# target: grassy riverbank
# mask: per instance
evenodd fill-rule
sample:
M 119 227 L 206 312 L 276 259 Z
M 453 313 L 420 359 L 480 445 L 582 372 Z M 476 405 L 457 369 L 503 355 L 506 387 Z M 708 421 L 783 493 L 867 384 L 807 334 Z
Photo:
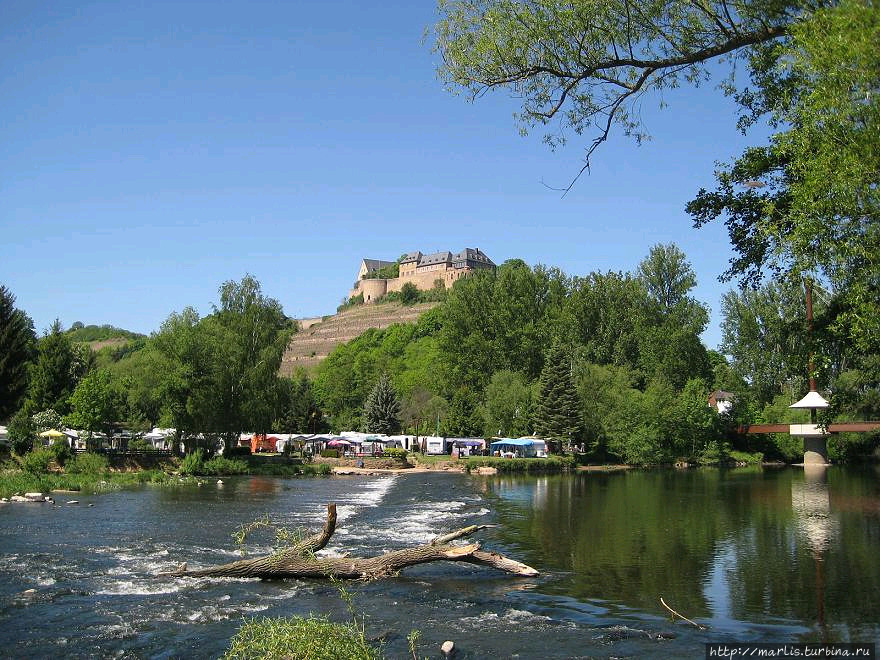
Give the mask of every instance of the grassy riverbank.
M 164 484 L 179 480 L 179 478 L 159 470 L 149 470 L 119 473 L 105 472 L 92 474 L 55 472 L 45 473 L 33 473 L 14 468 L 3 468 L 0 472 L 0 497 L 9 497 L 17 493 L 34 492 L 48 493 L 54 490 L 76 491 L 89 494 L 114 491 L 147 483 Z
M 489 457 L 469 457 L 466 462 L 466 470 L 470 472 L 482 467 L 490 467 L 495 469 L 500 473 L 545 473 L 570 471 L 576 469 L 576 462 L 573 456 L 568 455 L 560 456 L 555 455 L 544 458 L 511 458 Z
M 11 456 L 0 469 L 0 497 L 9 497 L 17 493 L 34 492 L 46 493 L 56 490 L 76 491 L 89 494 L 114 491 L 146 484 L 179 484 L 205 476 L 256 475 L 278 477 L 287 477 L 328 475 L 332 471 L 329 465 L 266 460 L 259 457 L 232 460 L 221 457 L 205 460 L 192 454 L 179 461 L 175 459 L 148 468 L 128 458 L 121 467 L 112 465 L 104 455 L 80 454 L 66 461 L 63 467 L 58 466 L 55 455 L 47 450 L 38 450 L 28 454 L 23 460 Z

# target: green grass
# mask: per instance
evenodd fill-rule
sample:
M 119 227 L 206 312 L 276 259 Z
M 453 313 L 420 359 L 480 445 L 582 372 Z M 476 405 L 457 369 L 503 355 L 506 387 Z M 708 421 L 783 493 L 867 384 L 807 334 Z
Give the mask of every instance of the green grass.
M 257 460 L 252 460 L 249 464 L 247 474 L 254 475 L 284 477 L 326 475 L 330 474 L 332 471 L 331 465 L 325 463 L 307 464 L 290 463 L 290 464 Z
M 450 455 L 445 454 L 433 455 L 411 452 L 407 455 L 407 460 L 414 465 L 433 466 L 438 464 L 449 463 L 455 464 L 460 460 L 452 458 Z
M 233 638 L 224 657 L 230 660 L 287 658 L 317 660 L 378 660 L 383 657 L 379 649 L 373 647 L 365 639 L 363 629 L 353 623 L 335 623 L 324 617 L 310 616 L 306 618 L 300 617 L 255 619 L 245 622 Z
M 472 471 L 479 467 L 487 466 L 496 468 L 501 473 L 536 473 L 559 472 L 573 470 L 577 466 L 574 456 L 551 456 L 546 458 L 512 458 L 489 457 L 471 457 L 467 458 L 466 470 Z
M 15 493 L 36 492 L 48 493 L 53 490 L 67 490 L 78 491 L 89 494 L 114 491 L 147 483 L 160 484 L 168 483 L 172 480 L 171 476 L 159 470 L 147 470 L 138 472 L 89 474 L 83 473 L 48 473 L 36 474 L 17 469 L 0 469 L 0 497 L 9 497 Z

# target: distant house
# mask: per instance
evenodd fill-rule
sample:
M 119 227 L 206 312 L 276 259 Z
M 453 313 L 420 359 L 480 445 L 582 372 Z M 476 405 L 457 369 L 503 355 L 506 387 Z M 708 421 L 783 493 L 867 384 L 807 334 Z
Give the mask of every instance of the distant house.
M 727 413 L 731 408 L 736 397 L 737 396 L 733 393 L 721 390 L 715 390 L 708 396 L 708 405 L 715 408 L 719 414 Z

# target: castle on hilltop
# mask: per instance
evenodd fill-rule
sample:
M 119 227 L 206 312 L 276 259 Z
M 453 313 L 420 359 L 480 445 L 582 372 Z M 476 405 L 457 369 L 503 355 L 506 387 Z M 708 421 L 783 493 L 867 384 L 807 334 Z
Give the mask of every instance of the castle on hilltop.
M 407 253 L 396 262 L 363 258 L 358 274 L 358 279 L 347 297 L 352 298 L 363 294 L 363 303 L 372 303 L 390 292 L 400 291 L 408 281 L 421 290 L 429 290 L 437 286 L 442 286 L 448 289 L 460 278 L 479 269 L 495 269 L 495 264 L 479 248 L 466 248 L 455 255 L 448 251 L 425 255 L 418 251 Z M 377 277 L 380 270 L 398 265 L 398 277 L 388 278 Z

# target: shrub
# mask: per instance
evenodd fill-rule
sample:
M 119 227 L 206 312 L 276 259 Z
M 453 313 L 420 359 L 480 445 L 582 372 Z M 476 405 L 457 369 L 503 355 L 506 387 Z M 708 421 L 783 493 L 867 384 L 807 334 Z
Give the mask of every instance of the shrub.
M 70 447 L 66 438 L 58 438 L 53 441 L 50 450 L 54 456 L 56 462 L 63 467 L 66 463 L 71 458 L 72 454 Z
M 22 466 L 25 471 L 34 474 L 44 473 L 48 471 L 48 466 L 55 457 L 54 453 L 50 449 L 40 448 L 27 453 L 22 460 Z
M 128 449 L 131 451 L 152 451 L 154 448 L 152 444 L 148 441 L 141 438 L 137 438 L 132 440 L 128 444 Z
M 251 456 L 251 450 L 250 446 L 237 446 L 228 448 L 224 451 L 224 455 L 226 458 L 247 457 Z
M 500 472 L 525 472 L 529 473 L 552 472 L 559 472 L 574 469 L 576 460 L 571 456 L 552 456 L 545 458 L 518 458 L 482 457 L 469 457 L 465 468 L 469 471 L 484 466 L 494 467 Z
M 405 282 L 401 289 L 401 302 L 406 306 L 411 306 L 420 301 L 420 293 L 417 287 L 411 282 Z
M 246 474 L 248 471 L 248 465 L 246 461 L 229 459 L 221 456 L 217 456 L 208 461 L 203 464 L 201 474 L 210 475 L 225 475 Z
M 760 465 L 763 461 L 763 454 L 760 452 L 748 452 L 733 450 L 729 452 L 729 458 L 737 463 L 753 465 Z
M 279 618 L 255 619 L 244 623 L 232 639 L 224 657 L 230 659 L 287 658 L 308 658 L 312 660 L 377 660 L 382 657 L 379 651 L 368 644 L 360 627 L 353 623 L 335 623 L 324 617 L 311 616 L 307 618 L 295 616 L 287 619 Z
M 328 458 L 339 458 L 339 450 L 335 449 L 325 449 L 321 451 L 321 457 Z
M 202 474 L 204 467 L 204 452 L 202 448 L 199 448 L 184 457 L 181 463 L 180 469 L 180 473 L 186 475 L 195 475 Z
M 337 313 L 341 312 L 351 307 L 364 304 L 364 296 L 362 292 L 356 296 L 347 299 L 342 302 L 337 308 Z M 325 321 L 330 317 L 328 316 L 322 317 L 322 321 Z
M 109 461 L 105 456 L 98 454 L 86 452 L 88 453 L 77 454 L 69 461 L 65 467 L 66 472 L 74 474 L 81 474 L 96 475 L 101 474 L 107 471 L 109 466 Z
M 392 458 L 396 458 L 401 460 L 405 460 L 408 454 L 408 450 L 401 448 L 386 448 L 383 452 L 386 457 Z

